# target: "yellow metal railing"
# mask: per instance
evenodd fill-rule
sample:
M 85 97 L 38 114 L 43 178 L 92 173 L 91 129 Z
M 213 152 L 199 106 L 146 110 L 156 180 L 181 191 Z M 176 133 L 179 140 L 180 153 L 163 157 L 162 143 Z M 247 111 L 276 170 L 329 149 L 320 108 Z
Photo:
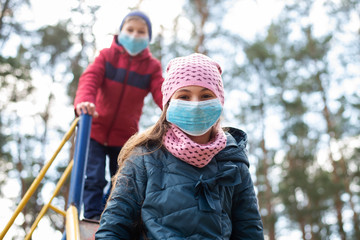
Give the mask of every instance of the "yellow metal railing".
M 61 214 L 65 217 L 66 216 L 65 211 L 59 209 L 50 204 L 52 203 L 52 201 L 56 195 L 57 195 L 60 190 L 60 189 L 65 182 L 67 178 L 71 173 L 71 172 L 73 165 L 73 161 L 72 159 L 69 165 L 68 165 L 57 184 L 53 194 L 51 198 L 48 203 L 44 205 L 33 224 L 31 228 L 29 233 L 26 235 L 25 240 L 30 240 L 33 233 L 41 219 L 45 214 L 49 208 L 51 208 L 55 211 Z
M 23 209 L 31 197 L 38 187 L 41 181 L 44 177 L 46 173 L 58 154 L 65 144 L 70 138 L 74 132 L 78 122 L 80 118 L 76 118 L 71 125 L 70 130 L 66 133 L 59 146 L 51 158 L 49 162 L 45 164 L 45 165 L 42 169 L 39 174 L 35 179 L 26 193 L 20 202 L 9 221 L 3 230 L 0 234 L 0 239 L 3 239 L 9 229 L 12 225 L 19 214 Z M 45 205 L 39 214 L 34 223 L 29 234 L 26 237 L 26 239 L 30 239 L 32 234 L 40 220 L 44 215 L 49 208 L 50 208 L 59 213 L 65 216 L 65 212 L 51 205 L 51 202 L 56 195 L 59 191 L 61 187 L 70 173 L 73 165 L 73 160 L 71 162 L 63 174 L 57 185 L 53 195 L 50 200 L 48 204 Z
M 77 209 L 74 205 L 70 205 L 66 213 L 66 234 L 67 240 L 79 240 L 80 238 L 80 231 L 78 217 L 78 213 Z

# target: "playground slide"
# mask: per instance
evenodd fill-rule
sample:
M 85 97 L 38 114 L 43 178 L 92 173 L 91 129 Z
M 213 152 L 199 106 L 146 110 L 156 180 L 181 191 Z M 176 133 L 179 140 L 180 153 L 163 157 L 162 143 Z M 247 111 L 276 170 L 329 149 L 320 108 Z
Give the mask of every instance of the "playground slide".
M 83 240 L 94 240 L 95 238 L 95 234 L 99 226 L 99 222 L 97 221 L 86 219 L 79 221 L 80 235 L 80 239 Z

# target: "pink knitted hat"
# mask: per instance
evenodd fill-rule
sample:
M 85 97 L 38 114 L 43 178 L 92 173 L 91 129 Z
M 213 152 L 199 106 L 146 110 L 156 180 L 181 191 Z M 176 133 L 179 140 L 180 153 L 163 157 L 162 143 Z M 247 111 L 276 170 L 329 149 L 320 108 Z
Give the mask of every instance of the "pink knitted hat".
M 166 69 L 167 75 L 164 81 L 162 86 L 163 100 L 163 107 L 167 103 L 176 90 L 183 87 L 192 85 L 201 86 L 209 89 L 213 92 L 224 106 L 224 92 L 221 75 L 222 71 L 220 65 L 210 58 L 202 54 L 195 53 L 188 56 L 175 58 L 170 61 Z

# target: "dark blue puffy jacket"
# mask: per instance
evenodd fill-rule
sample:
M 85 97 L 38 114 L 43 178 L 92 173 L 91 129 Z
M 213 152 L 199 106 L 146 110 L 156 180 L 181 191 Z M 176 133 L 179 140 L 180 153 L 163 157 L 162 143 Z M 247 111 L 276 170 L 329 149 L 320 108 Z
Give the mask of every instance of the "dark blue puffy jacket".
M 96 239 L 165 239 L 169 240 L 188 239 L 238 239 L 245 240 L 249 239 L 260 240 L 264 239 L 262 222 L 258 209 L 257 200 L 248 167 L 249 165 L 245 149 L 247 141 L 246 135 L 243 131 L 231 128 L 227 134 L 227 146 L 214 157 L 208 165 L 203 168 L 198 168 L 188 164 L 176 158 L 163 148 L 150 153 L 132 156 L 126 163 L 117 181 L 100 221 L 100 226 L 96 234 Z M 141 151 L 149 152 L 142 147 Z

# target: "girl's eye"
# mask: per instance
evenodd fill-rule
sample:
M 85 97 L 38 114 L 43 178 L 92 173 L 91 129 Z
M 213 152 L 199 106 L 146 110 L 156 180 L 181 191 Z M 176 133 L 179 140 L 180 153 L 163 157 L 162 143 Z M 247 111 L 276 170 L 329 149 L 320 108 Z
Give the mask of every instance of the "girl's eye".
M 184 100 L 188 100 L 190 98 L 186 95 L 180 95 L 176 98 Z
M 203 94 L 202 97 L 202 99 L 208 99 L 216 97 L 215 96 L 211 94 Z
M 180 94 L 174 97 L 177 99 L 186 100 L 186 101 L 190 100 L 190 97 L 186 94 Z

